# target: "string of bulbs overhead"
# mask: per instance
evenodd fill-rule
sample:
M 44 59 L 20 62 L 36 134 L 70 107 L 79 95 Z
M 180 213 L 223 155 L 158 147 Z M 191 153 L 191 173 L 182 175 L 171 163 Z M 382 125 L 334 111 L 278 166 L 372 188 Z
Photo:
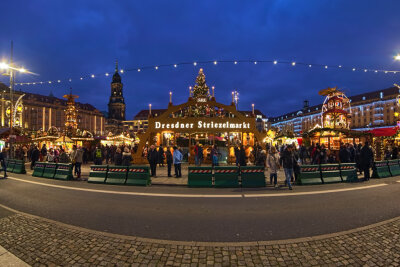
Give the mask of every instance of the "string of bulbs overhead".
M 235 65 L 243 63 L 251 64 L 258 65 L 256 64 L 270 63 L 274 65 L 280 64 L 284 64 L 289 65 L 293 67 L 298 66 L 303 66 L 308 68 L 337 69 L 346 70 L 354 72 L 358 71 L 361 72 L 368 72 L 389 74 L 390 73 L 395 74 L 400 73 L 400 70 L 390 70 L 369 68 L 349 67 L 341 65 L 335 65 L 317 64 L 300 62 L 290 61 L 266 60 L 222 60 L 218 61 L 214 60 L 215 61 L 204 61 L 184 62 L 172 64 L 167 64 L 148 66 L 137 67 L 135 68 L 121 69 L 118 71 L 122 74 L 126 72 L 137 72 L 139 73 L 145 70 L 153 70 L 157 71 L 161 68 L 178 68 L 178 66 L 192 65 L 194 66 L 210 64 L 214 65 L 223 64 L 233 64 Z M 105 73 L 90 74 L 86 74 L 74 79 L 70 78 L 62 79 L 58 79 L 42 81 L 36 81 L 15 83 L 15 85 L 41 85 L 46 84 L 69 83 L 73 81 L 82 81 L 88 79 L 93 79 L 99 77 L 107 77 L 113 74 L 105 71 Z

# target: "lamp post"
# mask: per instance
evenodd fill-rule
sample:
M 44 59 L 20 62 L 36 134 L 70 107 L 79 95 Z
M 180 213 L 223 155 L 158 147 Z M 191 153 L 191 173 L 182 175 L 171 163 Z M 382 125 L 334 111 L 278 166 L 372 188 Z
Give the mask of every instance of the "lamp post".
M 9 87 L 10 91 L 10 125 L 9 123 L 10 131 L 9 137 L 10 143 L 10 156 L 12 157 L 14 156 L 12 144 L 13 143 L 12 139 L 13 133 L 13 126 L 15 118 L 14 110 L 13 96 L 15 77 L 15 71 L 22 73 L 27 73 L 34 74 L 30 72 L 28 72 L 25 68 L 21 67 L 18 67 L 13 64 L 13 42 L 11 42 L 11 49 L 10 60 L 8 64 L 4 62 L 0 62 L 0 70 L 7 70 L 6 74 L 4 75 L 9 75 L 10 79 L 10 83 Z
M 396 54 L 398 55 L 394 56 L 394 59 L 398 61 L 400 61 L 400 54 Z

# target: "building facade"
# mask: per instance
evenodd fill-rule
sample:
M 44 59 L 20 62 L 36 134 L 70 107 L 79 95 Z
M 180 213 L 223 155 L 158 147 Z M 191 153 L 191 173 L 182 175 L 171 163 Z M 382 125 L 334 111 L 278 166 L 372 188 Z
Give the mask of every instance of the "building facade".
M 67 108 L 67 100 L 58 98 L 51 95 L 47 96 L 19 91 L 15 91 L 13 95 L 13 106 L 17 104 L 15 120 L 14 126 L 21 127 L 27 130 L 34 131 L 42 130 L 47 132 L 50 128 L 55 127 L 60 131 L 65 131 L 65 111 Z M 92 105 L 75 102 L 78 116 L 77 117 L 77 128 L 91 132 L 94 135 L 103 135 L 105 128 L 105 118 L 103 114 Z M 6 85 L 0 83 L 0 119 L 1 127 L 10 127 L 10 103 L 11 105 L 9 89 Z M 20 99 L 19 103 L 16 102 Z
M 374 128 L 395 126 L 397 122 L 395 116 L 395 112 L 397 112 L 397 99 L 400 93 L 400 89 L 396 87 L 392 87 L 386 89 L 370 92 L 349 97 L 350 103 L 350 107 L 346 110 L 351 113 L 350 128 L 353 129 L 358 130 Z M 321 121 L 321 114 L 322 104 L 313 106 L 308 106 L 308 101 L 304 101 L 303 108 L 277 117 L 269 118 L 270 126 L 275 127 L 284 132 L 289 132 L 298 135 L 308 131 L 317 126 L 322 126 Z

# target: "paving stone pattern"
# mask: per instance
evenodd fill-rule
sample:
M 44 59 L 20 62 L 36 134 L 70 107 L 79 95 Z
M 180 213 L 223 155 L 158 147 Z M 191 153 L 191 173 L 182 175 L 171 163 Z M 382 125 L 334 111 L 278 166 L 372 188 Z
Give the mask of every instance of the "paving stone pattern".
M 0 219 L 0 245 L 32 266 L 180 266 L 322 266 L 339 266 L 344 265 L 363 266 L 398 266 L 400 262 L 400 219 L 395 220 L 375 227 L 320 239 L 309 240 L 304 239 L 292 242 L 261 242 L 256 245 L 227 246 L 221 245 L 208 246 L 195 243 L 191 245 L 180 245 L 176 242 L 145 242 L 143 239 L 104 234 L 79 228 L 68 227 L 42 219 L 21 214 L 15 214 Z

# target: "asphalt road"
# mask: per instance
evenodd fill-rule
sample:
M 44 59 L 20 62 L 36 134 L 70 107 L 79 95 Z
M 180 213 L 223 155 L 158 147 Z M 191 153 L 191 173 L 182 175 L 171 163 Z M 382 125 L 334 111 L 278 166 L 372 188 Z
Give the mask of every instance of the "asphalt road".
M 273 240 L 312 236 L 352 229 L 400 216 L 400 183 L 395 182 L 396 178 L 354 185 L 346 184 L 303 187 L 296 187 L 293 193 L 338 188 L 350 188 L 356 186 L 367 186 L 374 183 L 389 183 L 389 185 L 359 190 L 321 194 L 273 197 L 201 198 L 141 196 L 81 191 L 50 187 L 11 179 L 0 180 L 0 204 L 21 211 L 69 224 L 112 233 L 160 239 L 190 241 L 248 241 Z M 83 188 L 107 189 L 119 191 L 132 191 L 187 193 L 196 193 L 243 194 L 240 189 L 229 189 L 223 190 L 159 187 L 143 188 L 103 185 L 92 185 L 87 183 L 56 181 L 39 178 L 26 177 L 27 180 Z M 0 216 L 6 216 L 7 211 L 0 209 Z M 263 193 L 276 193 L 272 189 Z M 15 177 L 24 177 L 19 175 L 11 175 Z

